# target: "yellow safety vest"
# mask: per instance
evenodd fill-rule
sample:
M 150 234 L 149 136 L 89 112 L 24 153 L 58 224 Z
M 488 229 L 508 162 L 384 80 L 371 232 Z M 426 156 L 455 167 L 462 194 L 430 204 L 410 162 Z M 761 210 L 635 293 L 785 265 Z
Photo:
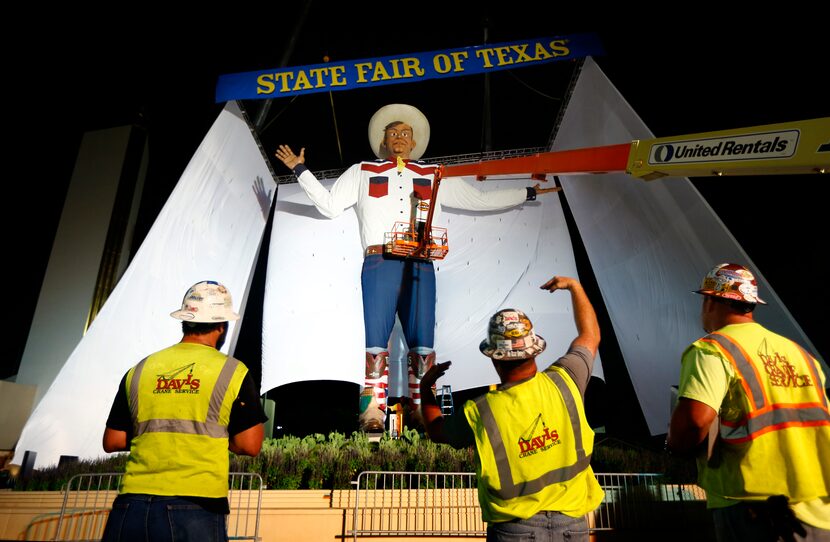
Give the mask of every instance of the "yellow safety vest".
M 528 518 L 541 511 L 557 511 L 573 517 L 579 517 L 596 508 L 604 496 L 590 466 L 594 434 L 587 423 L 577 387 L 563 369 L 553 366 L 525 382 L 504 385 L 465 405 L 465 415 L 474 432 L 479 460 L 477 466 L 479 497 L 483 519 L 488 522 L 500 522 Z
M 228 492 L 228 426 L 232 404 L 237 396 L 247 370 L 244 364 L 207 346 L 189 343 L 180 343 L 148 357 L 127 373 L 126 389 L 133 421 L 134 433 L 121 492 L 173 496 L 226 497 Z
M 828 399 L 822 386 L 818 362 L 793 341 L 769 331 L 756 323 L 728 326 L 697 341 L 691 346 L 718 353 L 733 366 L 740 385 L 738 393 L 728 394 L 720 411 L 719 441 L 712 458 L 708 462 L 702 459 L 699 463 L 700 485 L 706 490 L 727 498 L 744 500 L 763 499 L 773 495 L 786 495 L 793 504 L 827 496 L 830 482 L 830 413 L 828 409 Z

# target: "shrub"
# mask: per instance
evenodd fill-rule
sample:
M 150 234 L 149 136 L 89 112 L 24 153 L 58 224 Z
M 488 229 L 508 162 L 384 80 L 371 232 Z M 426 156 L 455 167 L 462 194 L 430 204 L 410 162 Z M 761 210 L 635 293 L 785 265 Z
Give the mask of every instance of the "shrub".
M 230 454 L 230 472 L 259 472 L 266 487 L 270 489 L 348 489 L 361 471 L 470 472 L 475 472 L 475 456 L 472 448 L 457 450 L 421 437 L 416 431 L 406 429 L 400 439 L 394 440 L 385 436 L 377 443 L 370 443 L 365 433 L 355 432 L 349 437 L 336 431 L 328 435 L 314 434 L 303 438 L 292 436 L 264 440 L 260 455 L 254 458 Z M 681 483 L 694 481 L 694 464 L 688 460 L 680 460 L 657 452 L 609 440 L 595 445 L 592 462 L 595 472 L 664 472 L 671 481 Z M 127 454 L 118 454 L 106 458 L 37 470 L 29 479 L 17 482 L 16 489 L 27 490 L 59 490 L 76 473 L 123 472 Z
M 79 461 L 36 470 L 25 480 L 15 480 L 14 489 L 28 491 L 54 491 L 61 490 L 74 475 L 81 474 L 116 472 L 124 472 L 127 456 L 125 452 L 99 459 Z

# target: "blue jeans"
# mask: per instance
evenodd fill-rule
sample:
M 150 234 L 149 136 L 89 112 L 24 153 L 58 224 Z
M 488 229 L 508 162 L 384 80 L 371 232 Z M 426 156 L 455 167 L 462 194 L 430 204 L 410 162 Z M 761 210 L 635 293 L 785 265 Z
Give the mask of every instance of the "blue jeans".
M 104 531 L 102 542 L 175 542 L 186 541 L 209 542 L 224 542 L 228 541 L 225 515 L 210 512 L 198 505 L 179 497 L 157 496 L 141 494 L 121 494 L 115 500 Z
M 400 319 L 408 349 L 419 347 L 433 348 L 434 342 L 436 285 L 433 262 L 387 258 L 380 254 L 367 256 L 364 261 L 361 277 L 366 347 L 380 347 L 386 350 L 395 321 L 396 312 Z
M 557 512 L 543 511 L 525 520 L 518 520 L 496 523 L 489 523 L 487 529 L 487 541 L 503 542 L 520 541 L 582 541 L 586 542 L 590 539 L 586 516 L 575 518 Z

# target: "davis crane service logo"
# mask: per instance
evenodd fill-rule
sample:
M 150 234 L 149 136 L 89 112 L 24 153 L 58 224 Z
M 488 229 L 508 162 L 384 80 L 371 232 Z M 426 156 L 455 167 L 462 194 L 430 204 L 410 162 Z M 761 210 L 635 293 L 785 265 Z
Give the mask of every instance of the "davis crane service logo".
M 692 140 L 683 140 L 675 142 L 666 142 L 653 146 L 649 154 L 649 165 L 665 165 L 725 161 L 734 161 L 790 158 L 796 153 L 800 133 L 798 129 L 778 131 Z
M 525 458 L 536 454 L 540 452 L 544 452 L 561 443 L 557 430 L 548 427 L 542 418 L 542 414 L 540 413 L 518 439 L 518 444 L 519 458 Z
M 161 374 L 157 375 L 156 387 L 152 392 L 157 394 L 170 393 L 184 393 L 199 394 L 200 379 L 193 376 L 193 370 L 195 363 L 190 364 L 174 370 L 166 374 Z M 187 375 L 181 374 L 188 370 Z

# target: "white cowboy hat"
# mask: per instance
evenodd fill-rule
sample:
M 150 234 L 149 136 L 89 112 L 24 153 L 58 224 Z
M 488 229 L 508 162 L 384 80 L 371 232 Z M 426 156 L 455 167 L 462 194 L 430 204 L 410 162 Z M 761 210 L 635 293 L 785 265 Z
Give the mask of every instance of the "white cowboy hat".
M 368 127 L 368 136 L 370 145 L 378 158 L 385 159 L 389 156 L 381 155 L 381 144 L 384 138 L 385 130 L 390 123 L 398 121 L 405 123 L 413 128 L 413 138 L 416 144 L 410 155 L 411 159 L 416 160 L 423 156 L 428 144 L 430 136 L 430 128 L 428 120 L 422 112 L 413 106 L 405 104 L 390 104 L 380 108 L 371 118 Z

